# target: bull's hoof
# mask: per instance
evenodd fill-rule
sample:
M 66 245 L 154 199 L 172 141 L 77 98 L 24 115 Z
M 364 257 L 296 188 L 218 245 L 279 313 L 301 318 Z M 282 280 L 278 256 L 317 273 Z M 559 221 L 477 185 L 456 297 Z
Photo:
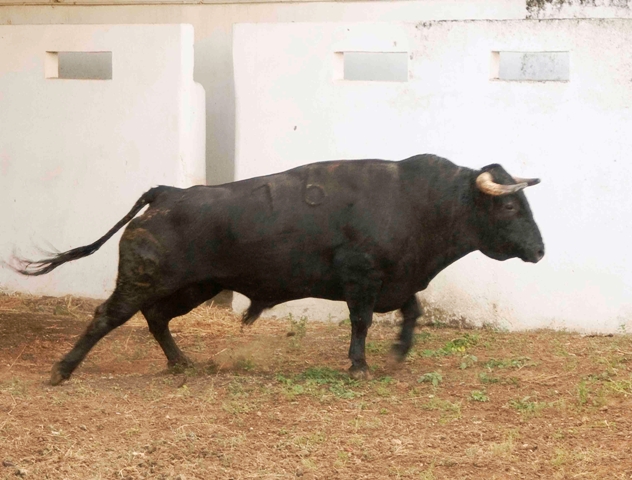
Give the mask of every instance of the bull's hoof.
M 407 351 L 405 351 L 405 347 L 399 343 L 395 343 L 392 347 L 389 354 L 389 363 L 393 362 L 401 364 L 405 361 L 407 355 Z
M 68 379 L 71 375 L 62 372 L 61 365 L 59 362 L 53 365 L 51 372 L 50 382 L 53 387 L 60 384 L 64 381 Z
M 367 366 L 357 367 L 352 366 L 349 370 L 349 374 L 353 379 L 360 380 L 371 380 L 372 376 Z

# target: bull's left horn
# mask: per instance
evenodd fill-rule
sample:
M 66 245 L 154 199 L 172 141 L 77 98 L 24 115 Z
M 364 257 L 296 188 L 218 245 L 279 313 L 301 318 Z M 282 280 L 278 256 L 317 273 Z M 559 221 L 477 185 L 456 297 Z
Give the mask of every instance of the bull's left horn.
M 476 178 L 476 184 L 479 190 L 484 193 L 493 196 L 500 196 L 515 193 L 529 186 L 528 182 L 523 182 L 512 185 L 504 185 L 496 183 L 493 179 L 492 175 L 488 172 L 483 172 Z
M 516 184 L 525 183 L 527 183 L 527 186 L 532 186 L 540 183 L 540 179 L 538 178 L 524 178 L 512 176 L 512 177 Z

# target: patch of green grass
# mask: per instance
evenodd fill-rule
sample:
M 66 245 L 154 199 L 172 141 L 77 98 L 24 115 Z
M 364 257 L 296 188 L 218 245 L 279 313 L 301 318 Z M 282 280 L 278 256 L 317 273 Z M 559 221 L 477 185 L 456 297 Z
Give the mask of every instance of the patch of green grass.
M 374 383 L 378 383 L 382 384 L 387 385 L 391 384 L 395 382 L 395 379 L 392 377 L 387 375 L 382 377 L 381 377 L 373 381 Z
M 323 444 L 327 439 L 326 435 L 322 431 L 317 431 L 307 435 L 300 435 L 292 438 L 290 443 L 312 452 L 315 448 L 319 445 Z
M 597 374 L 589 374 L 585 379 L 594 382 L 598 382 L 607 381 L 611 379 L 615 374 L 612 372 L 608 370 L 607 370 Z
M 441 348 L 434 350 L 422 350 L 422 356 L 427 357 L 446 356 L 458 353 L 464 353 L 468 348 L 478 344 L 478 335 L 473 334 L 471 335 L 466 333 L 461 337 L 456 338 L 448 342 Z
M 511 400 L 509 403 L 510 406 L 518 411 L 522 414 L 527 417 L 531 417 L 535 416 L 548 405 L 544 402 L 532 401 L 530 396 L 526 396 L 521 399 L 515 400 Z
M 395 380 L 389 376 L 385 376 L 371 382 L 373 384 L 375 393 L 379 396 L 384 397 L 388 397 L 392 396 L 392 392 L 388 385 L 392 384 Z
M 276 381 L 284 385 L 289 385 L 293 384 L 293 380 L 289 377 L 287 377 L 284 375 L 280 373 L 277 373 L 275 377 Z
M 229 393 L 232 397 L 243 397 L 249 395 L 246 389 L 244 384 L 238 376 L 237 378 L 233 378 L 227 386 Z
M 615 386 L 615 390 L 621 388 L 625 389 L 627 382 L 620 383 L 611 379 L 606 381 L 602 380 L 604 377 L 592 375 L 588 375 L 587 377 L 579 381 L 576 388 L 576 405 L 580 407 L 587 406 L 599 407 L 606 404 L 606 395 L 612 390 L 612 386 Z M 627 387 L 630 388 L 632 382 L 628 381 Z M 626 392 L 619 390 L 620 394 Z
M 234 363 L 234 368 L 238 370 L 245 371 L 250 371 L 254 370 L 255 366 L 255 364 L 253 360 L 249 358 L 242 357 L 237 359 Z
M 456 412 L 460 412 L 460 403 L 455 403 L 433 396 L 428 402 L 422 405 L 422 408 L 426 410 L 443 410 Z
M 419 343 L 424 342 L 428 340 L 432 337 L 432 333 L 427 331 L 423 331 L 413 335 L 413 339 L 414 343 Z
M 339 381 L 345 381 L 347 380 L 352 381 L 347 375 L 328 367 L 315 367 L 310 367 L 296 377 L 298 378 L 311 381 L 317 384 L 327 384 Z
M 531 361 L 530 357 L 525 356 L 523 357 L 519 357 L 512 359 L 491 359 L 486 362 L 483 366 L 489 369 L 498 368 L 502 369 L 507 368 L 514 368 L 519 369 L 528 366 L 535 366 L 535 363 Z
M 322 398 L 329 393 L 338 398 L 345 399 L 351 399 L 361 394 L 351 388 L 359 385 L 358 381 L 351 378 L 347 375 L 327 367 L 310 367 L 301 374 L 291 377 L 286 377 L 281 374 L 276 375 L 276 380 L 283 384 L 283 392 L 288 399 L 291 399 L 297 395 L 310 394 Z
M 249 413 L 254 410 L 251 405 L 243 401 L 234 400 L 230 401 L 222 402 L 222 409 L 228 413 L 235 415 L 246 414 L 244 413 Z
M 461 418 L 461 402 L 452 402 L 435 397 L 432 397 L 429 401 L 421 405 L 421 408 L 425 410 L 437 410 L 441 412 L 440 423 L 444 424 L 450 421 Z
M 475 365 L 478 360 L 476 356 L 468 354 L 467 354 L 462 357 L 459 367 L 461 369 L 466 369 Z
M 625 380 L 610 380 L 608 383 L 608 387 L 614 392 L 625 396 L 632 395 L 632 379 Z
M 504 458 L 508 458 L 512 457 L 515 449 L 515 441 L 519 434 L 517 430 L 513 429 L 505 434 L 503 441 L 498 443 L 494 443 L 490 445 L 490 449 L 491 453 L 495 456 Z
M 443 378 L 441 374 L 437 372 L 430 372 L 420 376 L 417 381 L 419 382 L 417 383 L 431 383 L 433 387 L 438 387 L 438 385 L 442 382 Z
M 575 464 L 585 460 L 586 456 L 584 453 L 577 451 L 571 451 L 561 448 L 556 448 L 555 452 L 551 459 L 551 465 L 554 467 L 559 468 L 563 467 L 567 465 Z
M 577 400 L 579 405 L 582 406 L 586 404 L 588 400 L 588 389 L 586 385 L 586 381 L 582 380 L 578 385 L 577 392 Z
M 482 372 L 480 373 L 479 374 L 479 381 L 484 384 L 491 384 L 500 383 L 502 379 L 490 375 L 486 372 Z
M 343 399 L 351 399 L 357 397 L 358 393 L 348 388 L 343 384 L 337 384 L 330 385 L 329 391 L 333 393 L 336 397 Z
M 469 398 L 474 401 L 481 402 L 487 402 L 489 401 L 489 397 L 486 393 L 486 392 L 478 390 L 475 390 L 470 393 L 470 397 Z
M 624 364 L 627 363 L 627 359 L 619 354 L 615 352 L 607 356 L 601 355 L 599 357 L 595 358 L 595 362 L 600 365 L 604 365 L 608 372 L 615 375 L 617 371 L 625 366 Z
M 296 396 L 301 395 L 308 393 L 308 389 L 303 384 L 299 384 L 295 383 L 293 379 L 285 376 L 281 374 L 276 374 L 276 380 L 282 384 L 282 393 L 286 398 L 288 400 L 293 400 Z
M 375 354 L 382 354 L 386 353 L 389 349 L 389 345 L 387 341 L 371 341 L 366 343 L 366 347 L 365 348 L 368 353 Z
M 498 377 L 494 376 L 487 372 L 482 372 L 478 374 L 479 380 L 482 384 L 500 384 L 514 386 L 518 387 L 520 385 L 519 380 L 515 377 Z
M 300 395 L 308 392 L 308 389 L 302 384 L 291 384 L 289 385 L 290 393 L 293 395 Z
M 302 315 L 299 319 L 295 319 L 292 314 L 288 314 L 289 327 L 289 331 L 290 335 L 294 337 L 294 339 L 299 340 L 305 337 L 306 331 L 307 317 Z

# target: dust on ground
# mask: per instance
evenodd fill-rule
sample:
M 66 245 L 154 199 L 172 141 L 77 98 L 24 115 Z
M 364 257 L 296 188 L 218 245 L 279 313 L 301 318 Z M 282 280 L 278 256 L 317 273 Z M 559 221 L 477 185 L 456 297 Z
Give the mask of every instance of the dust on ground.
M 308 322 L 303 319 L 259 319 L 254 326 L 241 331 L 239 318 L 226 309 L 206 305 L 171 323 L 176 340 L 197 366 L 180 372 L 167 371 L 165 358 L 139 315 L 101 341 L 71 378 L 59 388 L 47 385 L 51 364 L 65 354 L 80 335 L 98 302 L 86 299 L 0 295 L 0 478 L 67 479 L 379 479 L 383 478 L 420 479 L 632 479 L 632 339 L 627 334 L 605 337 L 546 331 L 520 333 L 424 327 L 417 330 L 415 350 L 398 370 L 388 364 L 388 351 L 398 327 L 388 322 L 371 327 L 367 344 L 368 359 L 373 369 L 372 381 L 355 381 L 346 376 L 349 325 Z

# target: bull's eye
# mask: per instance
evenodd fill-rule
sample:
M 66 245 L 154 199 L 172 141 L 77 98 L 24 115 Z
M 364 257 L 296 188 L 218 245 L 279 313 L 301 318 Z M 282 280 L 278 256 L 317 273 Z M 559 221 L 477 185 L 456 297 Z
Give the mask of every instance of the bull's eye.
M 512 212 L 516 210 L 516 208 L 515 204 L 511 203 L 508 203 L 504 205 L 505 210 Z

